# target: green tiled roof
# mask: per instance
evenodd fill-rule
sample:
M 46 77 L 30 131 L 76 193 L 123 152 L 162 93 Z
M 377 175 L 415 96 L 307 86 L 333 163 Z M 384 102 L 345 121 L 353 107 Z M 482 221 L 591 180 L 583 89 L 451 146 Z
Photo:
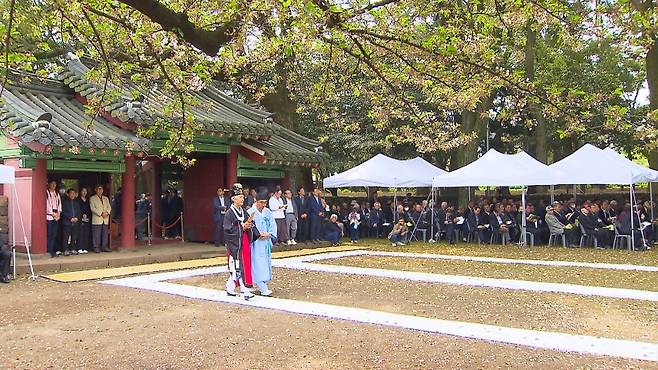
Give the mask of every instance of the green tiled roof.
M 230 96 L 215 86 L 209 85 L 191 96 L 199 103 L 186 109 L 193 116 L 196 122 L 201 124 L 201 130 L 221 133 L 223 135 L 239 139 L 265 152 L 268 160 L 285 163 L 316 164 L 324 160 L 327 156 L 318 150 L 319 142 L 307 138 L 277 124 L 272 118 L 273 114 L 253 107 Z M 166 117 L 164 113 L 165 106 L 175 100 L 176 96 L 170 92 L 163 91 L 156 86 L 146 91 L 141 90 L 127 78 L 120 87 L 111 84 L 107 87 L 119 93 L 120 97 L 116 101 L 104 108 L 111 116 L 125 122 L 133 122 L 139 125 L 148 125 L 157 117 Z M 102 87 L 90 82 L 87 77 L 90 70 L 89 65 L 97 65 L 91 61 L 82 61 L 73 54 L 69 54 L 65 63 L 66 67 L 59 79 L 81 96 L 90 99 L 102 93 Z M 141 96 L 139 100 L 132 99 L 135 96 Z
M 101 93 L 99 87 L 87 81 L 86 76 L 89 70 L 79 59 L 69 57 L 66 69 L 58 81 L 25 74 L 15 75 L 3 93 L 3 101 L 0 107 L 0 125 L 6 133 L 25 143 L 36 143 L 48 146 L 86 148 L 92 153 L 94 149 L 117 151 L 149 151 L 150 145 L 147 139 L 137 137 L 134 132 L 117 126 L 103 117 L 94 117 L 87 112 L 83 103 L 79 101 L 80 97 L 90 99 Z M 269 163 L 311 166 L 322 162 L 327 156 L 319 150 L 319 142 L 307 138 L 283 127 L 274 122 L 271 113 L 253 107 L 231 97 L 215 86 L 209 86 L 193 94 L 199 104 L 187 109 L 202 126 L 201 131 L 233 138 L 264 152 Z M 119 98 L 105 109 L 110 116 L 122 122 L 132 122 L 138 125 L 149 125 L 158 117 L 164 117 L 163 111 L 166 104 L 175 98 L 154 88 L 142 94 L 139 101 L 132 100 L 136 87 L 129 82 L 121 89 L 113 85 L 108 87 L 120 91 Z M 38 118 L 45 114 L 53 115 L 49 125 L 46 121 L 37 122 Z
M 220 132 L 230 136 L 265 136 L 274 134 L 278 129 L 271 121 L 271 113 L 259 110 L 229 97 L 219 90 L 213 87 L 208 87 L 201 91 L 195 92 L 191 96 L 198 104 L 186 107 L 186 111 L 193 115 L 196 122 L 201 124 L 203 130 Z M 120 97 L 113 103 L 105 107 L 106 111 L 112 116 L 126 122 L 132 121 L 140 125 L 148 125 L 157 117 L 167 117 L 164 112 L 167 105 L 176 101 L 177 96 L 171 92 L 165 91 L 155 86 L 145 91 L 126 79 L 120 88 L 114 84 L 108 84 L 108 89 L 114 92 L 120 92 Z M 74 55 L 69 53 L 66 63 L 66 69 L 59 77 L 62 81 L 83 97 L 90 99 L 101 95 L 103 87 L 89 81 L 87 77 L 90 68 Z M 132 98 L 136 96 L 142 96 L 138 101 Z
M 25 143 L 36 143 L 48 146 L 88 148 L 92 148 L 125 151 L 148 151 L 148 140 L 137 138 L 132 132 L 118 128 L 102 118 L 94 118 L 85 111 L 85 106 L 76 100 L 72 92 L 58 81 L 22 75 L 20 79 L 16 78 L 7 86 L 2 95 L 3 101 L 0 109 L 0 126 L 10 135 Z M 45 113 L 52 115 L 49 125 L 46 121 L 38 122 L 38 118 Z

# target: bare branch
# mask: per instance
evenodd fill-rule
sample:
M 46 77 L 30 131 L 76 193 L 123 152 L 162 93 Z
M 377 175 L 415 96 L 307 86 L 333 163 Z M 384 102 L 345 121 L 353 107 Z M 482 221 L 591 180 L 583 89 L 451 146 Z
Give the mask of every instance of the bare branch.
M 354 15 L 359 15 L 374 9 L 394 3 L 396 3 L 400 0 L 382 0 L 375 2 L 368 5 L 354 12 Z
M 366 66 L 380 78 L 394 94 L 396 96 L 401 99 L 403 103 L 416 118 L 422 121 L 422 118 L 417 114 L 416 110 L 406 98 L 400 93 L 395 85 L 386 78 L 383 74 L 375 65 L 372 61 L 369 55 L 361 43 L 354 37 L 349 37 L 355 44 L 359 50 L 361 55 L 360 59 L 366 64 Z M 358 54 L 354 53 L 352 54 L 357 56 L 358 58 Z
M 573 116 L 574 115 L 566 111 L 561 107 L 543 96 L 506 76 L 492 67 L 455 56 L 450 56 L 460 63 L 486 72 L 492 76 L 496 77 L 509 84 L 515 88 L 529 95 L 533 96 L 550 105 L 566 115 Z M 384 35 L 361 29 L 346 29 L 345 31 L 351 34 L 357 34 L 368 35 L 382 40 L 396 42 L 418 49 L 439 57 L 445 57 L 444 55 L 431 49 L 429 49 L 413 41 L 400 37 Z
M 418 73 L 426 76 L 446 87 L 450 88 L 455 92 L 459 90 L 457 87 L 450 84 L 444 80 L 433 74 L 424 71 L 420 71 L 414 64 L 400 53 L 381 43 L 379 43 L 371 39 L 367 38 L 366 39 L 368 42 L 382 49 L 387 51 L 392 54 L 399 59 L 413 70 Z

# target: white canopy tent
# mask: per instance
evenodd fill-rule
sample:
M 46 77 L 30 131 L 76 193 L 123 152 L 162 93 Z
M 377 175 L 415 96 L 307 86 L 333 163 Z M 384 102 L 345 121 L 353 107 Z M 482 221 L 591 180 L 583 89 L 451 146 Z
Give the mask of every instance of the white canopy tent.
M 611 148 L 607 148 L 602 151 L 613 160 L 618 161 L 622 165 L 626 167 L 632 174 L 635 183 L 640 182 L 658 182 L 658 171 L 640 165 L 623 156 Z
M 631 169 L 636 173 L 641 173 L 648 182 L 658 182 L 658 171 L 654 170 L 650 168 L 644 167 L 632 161 L 610 148 L 607 148 L 602 151 L 613 159 L 627 166 Z M 652 187 L 649 185 L 650 200 L 652 204 L 651 212 L 651 216 L 652 220 L 655 219 L 653 203 L 653 198 Z
M 10 166 L 2 165 L 0 165 L 0 184 L 14 184 L 15 182 L 15 168 Z
M 0 184 L 7 184 L 11 185 L 14 204 L 12 208 L 14 210 L 18 210 L 18 214 L 21 228 L 24 238 L 24 242 L 31 272 L 31 278 L 35 279 L 36 277 L 34 273 L 30 251 L 21 210 L 19 205 L 15 182 L 15 168 L 10 166 L 0 165 Z M 16 233 L 15 224 L 16 216 L 13 212 L 11 216 L 12 228 L 12 243 L 13 265 L 14 271 L 13 276 L 16 277 Z
M 658 181 L 656 171 L 651 170 L 636 164 L 610 149 L 606 151 L 598 148 L 590 144 L 585 144 L 584 146 L 565 158 L 549 166 L 549 168 L 560 172 L 566 175 L 560 178 L 554 178 L 553 181 L 545 184 L 635 184 L 641 182 L 647 182 Z
M 323 180 L 323 184 L 325 188 L 349 187 L 357 186 L 368 187 L 392 187 L 396 188 L 407 187 L 428 187 L 432 186 L 432 180 L 435 176 L 439 176 L 447 172 L 432 165 L 419 157 L 408 160 L 399 160 L 391 158 L 382 154 L 379 154 L 363 163 L 353 168 L 333 176 L 328 177 Z
M 568 175 L 561 178 L 556 178 L 551 184 L 629 184 L 630 203 L 633 204 L 633 185 L 642 182 L 658 182 L 658 171 L 640 166 L 611 149 L 602 150 L 590 144 L 585 145 L 567 157 L 549 166 L 552 169 Z M 631 237 L 633 250 L 635 246 L 635 238 Z M 633 227 L 633 217 L 631 217 L 631 230 Z
M 433 178 L 433 187 L 458 187 L 481 186 L 522 186 L 522 234 L 524 246 L 526 242 L 526 220 L 525 216 L 526 200 L 526 187 L 532 185 L 539 185 L 550 184 L 553 179 L 565 177 L 559 170 L 552 169 L 524 152 L 520 152 L 512 155 L 501 153 L 491 148 L 488 152 L 474 162 L 442 176 Z
M 435 177 L 432 183 L 433 187 L 456 187 L 479 186 L 524 186 L 550 184 L 555 177 L 562 177 L 562 174 L 555 170 L 551 170 L 549 167 L 533 158 L 523 151 L 514 155 L 500 153 L 494 149 L 490 150 L 475 161 L 465 166 L 441 176 Z
M 407 160 L 399 160 L 391 158 L 382 154 L 379 154 L 369 160 L 353 168 L 333 176 L 328 177 L 323 180 L 323 184 L 325 188 L 349 187 L 355 186 L 372 187 L 385 187 L 398 189 L 404 187 L 432 187 L 432 182 L 435 177 L 439 177 L 447 174 L 447 171 L 440 169 L 419 157 Z M 396 203 L 397 191 L 394 194 L 394 203 Z M 432 233 L 433 231 L 433 218 L 432 220 Z M 414 228 L 412 235 L 416 232 Z

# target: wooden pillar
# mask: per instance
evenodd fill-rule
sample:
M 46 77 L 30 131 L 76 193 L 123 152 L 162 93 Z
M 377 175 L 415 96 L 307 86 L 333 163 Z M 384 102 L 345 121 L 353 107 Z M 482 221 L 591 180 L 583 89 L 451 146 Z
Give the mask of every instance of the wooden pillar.
M 294 196 L 296 194 L 295 190 L 291 189 L 290 188 L 290 175 L 288 171 L 286 171 L 284 172 L 284 176 L 281 180 L 281 187 L 282 191 L 288 190 L 289 188 L 292 192 Z
M 136 199 L 135 178 L 136 163 L 133 155 L 129 153 L 125 157 L 125 169 L 122 178 L 121 209 L 121 244 L 123 248 L 130 248 L 135 246 L 135 203 Z
M 46 159 L 36 159 L 35 167 L 32 171 L 31 186 L 32 205 L 31 212 L 31 251 L 36 254 L 42 254 L 47 252 L 47 238 L 46 215 L 46 195 L 47 180 Z
M 157 159 L 152 159 L 151 185 L 150 193 L 152 194 L 151 219 L 152 231 L 153 238 L 160 238 L 161 234 L 161 228 L 156 225 L 162 225 L 161 214 L 161 208 L 162 182 L 161 177 L 162 171 L 161 162 Z
M 239 147 L 232 145 L 231 150 L 226 156 L 226 187 L 229 188 L 235 183 L 236 183 L 238 179 L 237 175 L 238 165 L 238 155 Z

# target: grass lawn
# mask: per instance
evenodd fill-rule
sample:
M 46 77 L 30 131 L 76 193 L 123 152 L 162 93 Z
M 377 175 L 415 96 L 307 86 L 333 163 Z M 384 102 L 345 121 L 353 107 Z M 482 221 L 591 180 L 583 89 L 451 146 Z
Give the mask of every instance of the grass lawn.
M 441 254 L 471 256 L 479 256 L 522 259 L 551 260 L 609 263 L 649 265 L 658 266 L 658 246 L 647 252 L 632 252 L 625 250 L 602 250 L 590 248 L 570 248 L 541 246 L 529 247 L 521 247 L 514 245 L 484 245 L 460 243 L 452 245 L 442 241 L 437 243 L 415 242 L 405 246 L 392 247 L 387 239 L 361 239 L 357 245 L 368 247 L 374 250 Z M 350 244 L 348 240 L 344 240 L 343 244 Z

